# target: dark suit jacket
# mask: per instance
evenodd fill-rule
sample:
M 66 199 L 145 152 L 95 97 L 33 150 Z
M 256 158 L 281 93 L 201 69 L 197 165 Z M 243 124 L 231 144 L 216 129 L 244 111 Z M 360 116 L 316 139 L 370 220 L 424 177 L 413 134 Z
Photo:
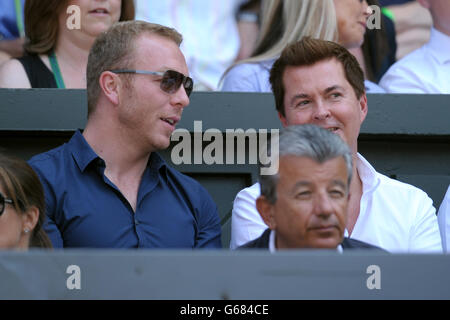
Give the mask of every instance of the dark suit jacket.
M 255 248 L 268 249 L 269 244 L 270 232 L 271 231 L 268 227 L 260 237 L 241 246 L 237 249 L 244 249 Z M 345 237 L 342 242 L 341 245 L 344 250 L 351 249 L 373 249 L 381 251 L 386 251 L 380 248 L 358 240 L 347 238 Z

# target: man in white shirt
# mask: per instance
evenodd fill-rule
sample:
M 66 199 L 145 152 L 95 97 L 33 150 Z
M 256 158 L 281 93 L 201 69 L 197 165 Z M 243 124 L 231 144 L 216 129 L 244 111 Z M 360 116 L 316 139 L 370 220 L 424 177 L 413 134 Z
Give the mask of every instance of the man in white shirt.
M 364 75 L 355 57 L 344 48 L 335 43 L 314 39 L 306 38 L 301 41 L 288 46 L 272 67 L 270 79 L 274 94 L 277 111 L 284 127 L 296 124 L 315 124 L 339 135 L 349 145 L 353 159 L 353 177 L 349 191 L 348 219 L 346 225 L 346 236 L 380 247 L 391 252 L 425 252 L 442 253 L 442 247 L 435 209 L 430 198 L 421 190 L 412 186 L 389 178 L 377 172 L 357 151 L 357 141 L 361 125 L 368 112 L 367 99 L 364 88 Z M 255 207 L 256 198 L 260 195 L 259 183 L 239 192 L 234 203 L 232 218 L 231 247 L 232 249 L 258 237 L 267 227 L 259 215 Z
M 261 194 L 256 201 L 256 207 L 263 220 L 269 226 L 260 237 L 245 244 L 240 248 L 254 248 L 267 249 L 271 252 L 282 249 L 312 248 L 317 249 L 336 249 L 340 252 L 349 249 L 376 248 L 366 243 L 344 237 L 349 196 L 349 188 L 352 177 L 352 154 L 346 143 L 336 135 L 313 124 L 287 126 L 282 132 L 278 141 L 274 141 L 269 147 L 272 159 L 276 159 L 278 169 L 275 174 L 267 174 L 261 170 L 259 178 L 261 189 Z
M 449 0 L 418 0 L 423 7 L 429 9 L 433 20 L 433 28 L 432 28 L 429 42 L 420 48 L 407 55 L 392 66 L 383 77 L 380 82 L 380 86 L 390 93 L 419 93 L 442 94 L 450 94 L 450 4 Z
M 440 230 L 442 241 L 443 248 L 444 252 L 449 253 L 450 251 L 450 186 L 449 186 L 446 193 L 444 198 L 440 206 L 438 213 L 438 222 Z

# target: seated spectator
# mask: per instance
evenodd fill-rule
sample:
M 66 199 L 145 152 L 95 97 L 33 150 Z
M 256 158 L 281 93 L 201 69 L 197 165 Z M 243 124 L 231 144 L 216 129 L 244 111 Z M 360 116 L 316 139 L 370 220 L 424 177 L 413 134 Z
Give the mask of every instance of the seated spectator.
M 50 151 L 33 157 L 29 162 L 40 177 L 45 189 L 48 220 L 46 228 L 54 247 L 129 248 L 221 248 L 221 227 L 216 205 L 208 193 L 199 183 L 169 167 L 156 151 L 169 147 L 170 137 L 181 117 L 183 109 L 189 104 L 189 95 L 193 88 L 192 79 L 187 76 L 188 71 L 184 56 L 179 48 L 183 37 L 174 29 L 141 21 L 119 22 L 97 38 L 90 52 L 87 68 L 87 85 L 88 119 L 84 132 L 77 131 L 68 143 Z
M 51 243 L 43 228 L 45 217 L 45 205 L 44 192 L 42 186 L 38 177 L 31 167 L 24 161 L 1 153 L 0 156 L 0 249 L 16 249 L 25 250 L 30 247 L 47 248 L 52 248 Z
M 283 249 L 308 248 L 347 250 L 345 249 L 377 248 L 366 243 L 343 237 L 346 225 L 350 183 L 352 175 L 352 155 L 347 145 L 336 135 L 315 125 L 305 125 L 299 126 L 293 125 L 283 130 L 279 138 L 279 150 L 270 151 L 276 153 L 276 157 L 272 153 L 272 158 L 278 159 L 278 173 L 271 175 L 263 174 L 259 176 L 261 194 L 256 200 L 256 207 L 264 222 L 269 226 L 260 237 L 243 245 L 241 248 L 264 248 L 273 251 Z
M 2 0 L 2 8 L 0 11 L 0 65 L 12 57 L 19 57 L 23 55 L 24 24 L 23 21 L 23 8 L 25 0 Z
M 448 0 L 418 0 L 419 3 L 430 11 L 433 21 L 433 26 L 430 39 L 428 43 L 403 58 L 393 65 L 383 77 L 379 84 L 389 93 L 450 94 L 450 6 Z
M 349 145 L 353 159 L 353 178 L 350 184 L 346 236 L 384 249 L 390 252 L 441 253 L 442 247 L 435 209 L 426 193 L 415 187 L 387 177 L 377 172 L 362 155 L 358 153 L 358 137 L 361 126 L 368 112 L 367 98 L 364 89 L 364 76 L 356 58 L 343 47 L 335 43 L 316 39 L 306 38 L 287 47 L 272 67 L 270 79 L 274 94 L 276 108 L 283 127 L 298 124 L 315 124 L 338 135 Z M 238 192 L 234 203 L 232 215 L 231 247 L 234 248 L 258 237 L 267 227 L 256 210 L 255 203 L 260 194 L 259 183 Z
M 374 83 L 378 83 L 383 75 L 396 60 L 396 38 L 394 23 L 389 16 L 387 16 L 383 10 L 380 10 L 379 28 L 368 28 L 364 36 L 364 41 L 362 46 L 350 49 L 349 51 L 355 56 L 364 72 L 365 78 L 366 79 Z M 367 0 L 368 5 L 380 7 L 378 0 Z M 374 18 L 377 19 L 376 12 Z
M 0 67 L 0 87 L 15 88 L 86 88 L 86 77 L 85 73 L 89 50 L 97 36 L 106 30 L 114 23 L 120 20 L 132 20 L 134 16 L 134 5 L 132 0 L 83 1 L 79 0 L 50 0 L 46 1 L 36 0 L 26 0 L 25 7 L 25 32 L 27 39 L 25 46 L 26 55 L 18 59 L 9 60 Z M 77 12 L 70 14 L 66 12 L 69 5 L 77 5 L 80 9 L 80 29 L 74 24 L 74 29 L 69 29 L 68 22 L 77 20 Z
M 263 6 L 260 36 L 254 53 L 251 58 L 240 61 L 228 69 L 223 76 L 221 91 L 271 92 L 269 80 L 269 72 L 272 65 L 286 45 L 299 40 L 306 36 L 324 40 L 337 41 L 347 48 L 359 47 L 364 42 L 365 24 L 368 17 L 366 1 L 352 0 L 325 0 L 321 1 L 309 0 L 285 0 L 279 1 L 267 0 Z M 380 87 L 373 83 L 366 81 L 367 92 L 385 92 Z
M 254 35 L 252 31 L 257 24 L 257 19 L 254 14 L 239 15 L 239 8 L 254 0 L 230 0 L 222 1 L 200 0 L 170 0 L 158 1 L 136 0 L 136 19 L 163 25 L 179 30 L 183 35 L 184 39 L 181 49 L 186 58 L 187 64 L 195 84 L 194 91 L 207 91 L 216 90 L 220 78 L 224 71 L 238 58 L 243 58 L 249 50 L 248 46 L 253 47 L 254 39 L 257 35 L 257 28 Z M 245 26 L 240 26 L 239 20 L 243 20 Z M 248 28 L 251 21 L 250 32 L 245 32 Z
M 441 204 L 438 213 L 438 221 L 442 240 L 444 252 L 450 252 L 450 185 Z

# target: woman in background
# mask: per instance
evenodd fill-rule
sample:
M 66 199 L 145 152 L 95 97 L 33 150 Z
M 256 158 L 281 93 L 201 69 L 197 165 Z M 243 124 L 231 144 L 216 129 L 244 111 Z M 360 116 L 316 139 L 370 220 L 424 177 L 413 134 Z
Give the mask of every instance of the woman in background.
M 53 246 L 43 228 L 45 217 L 45 201 L 43 188 L 38 177 L 31 167 L 23 160 L 0 153 L 0 249 L 15 249 L 26 250 L 30 247 L 46 248 L 50 248 Z
M 26 55 L 18 59 L 14 59 L 4 63 L 0 69 L 0 87 L 17 88 L 86 88 L 86 78 L 85 73 L 89 51 L 97 36 L 108 29 L 114 22 L 134 19 L 134 5 L 133 0 L 68 0 L 64 1 L 58 0 L 26 0 L 24 12 L 26 41 L 24 46 Z M 71 5 L 77 6 L 80 10 L 80 28 L 76 28 L 77 12 L 68 10 Z
M 287 44 L 297 41 L 306 36 L 333 41 L 337 41 L 336 18 L 333 0 L 262 0 L 260 33 L 255 50 L 250 58 L 238 62 L 226 70 L 222 79 L 221 91 L 271 92 L 269 80 L 269 73 L 273 63 L 279 56 Z
M 264 0 L 262 10 L 262 16 L 260 36 L 255 52 L 251 58 L 241 61 L 230 67 L 223 77 L 221 91 L 271 92 L 269 76 L 272 65 L 287 44 L 298 41 L 307 36 L 317 39 L 332 41 L 336 42 L 348 49 L 358 48 L 363 44 L 367 20 L 369 16 L 367 0 L 325 0 L 321 1 L 311 0 Z M 370 93 L 380 93 L 385 91 L 371 81 L 365 81 L 366 91 Z

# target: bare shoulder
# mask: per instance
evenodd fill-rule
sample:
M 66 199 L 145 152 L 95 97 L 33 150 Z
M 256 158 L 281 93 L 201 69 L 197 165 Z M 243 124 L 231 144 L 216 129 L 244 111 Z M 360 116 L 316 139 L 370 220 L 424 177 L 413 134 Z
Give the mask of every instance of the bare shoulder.
M 31 88 L 31 85 L 24 68 L 20 62 L 16 59 L 12 59 L 0 65 L 0 88 Z

